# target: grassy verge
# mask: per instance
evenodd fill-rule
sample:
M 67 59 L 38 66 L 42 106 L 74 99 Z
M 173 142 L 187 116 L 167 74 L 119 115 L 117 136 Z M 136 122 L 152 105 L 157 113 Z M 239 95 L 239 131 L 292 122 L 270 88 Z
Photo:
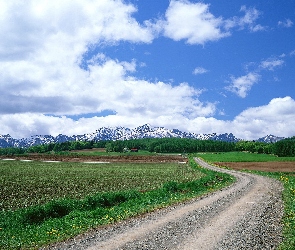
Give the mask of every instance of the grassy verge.
M 278 249 L 282 250 L 286 250 L 295 249 L 295 193 L 295 173 L 271 172 L 250 171 L 261 175 L 262 175 L 277 179 L 283 183 L 284 189 L 283 193 L 284 211 L 283 221 L 282 221 L 284 226 L 283 229 L 283 234 L 284 238 L 282 243 Z
M 128 165 L 121 164 L 115 168 L 111 168 L 111 164 L 107 166 L 92 166 L 76 163 L 51 163 L 45 167 L 42 163 L 30 163 L 18 162 L 0 163 L 2 173 L 7 176 L 1 179 L 1 186 L 8 176 L 14 175 L 14 182 L 11 178 L 1 189 L 6 186 L 7 191 L 14 188 L 15 183 L 22 181 L 29 185 L 31 180 L 34 187 L 39 183 L 46 191 L 46 186 L 41 177 L 48 178 L 55 183 L 51 188 L 51 192 L 56 194 L 49 199 L 36 204 L 25 207 L 20 205 L 18 209 L 3 209 L 0 213 L 0 249 L 36 249 L 44 245 L 63 240 L 99 226 L 108 224 L 173 204 L 213 191 L 233 182 L 233 178 L 228 175 L 199 168 L 191 159 L 188 166 L 174 164 L 174 168 L 169 164 L 144 164 Z M 111 176 L 117 188 L 103 191 L 83 191 L 86 186 L 82 185 L 80 195 L 71 197 L 70 192 L 67 192 L 70 181 L 78 183 L 87 180 L 90 186 L 92 177 L 96 175 L 96 183 L 102 182 L 104 177 Z M 121 188 L 122 179 L 116 179 L 122 174 L 121 169 L 125 169 L 123 181 L 125 183 L 128 174 L 133 176 L 135 187 Z M 150 183 L 138 188 L 139 183 L 144 179 Z M 4 168 L 2 164 L 14 164 L 14 168 Z M 64 183 L 65 192 L 61 189 L 59 182 Z M 37 174 L 47 169 L 47 172 L 42 175 Z M 138 178 L 137 173 L 141 173 L 144 178 Z M 95 173 L 104 172 L 99 178 Z M 39 176 L 38 180 L 32 180 L 33 176 Z M 157 183 L 152 183 L 153 179 L 157 179 Z M 69 182 L 64 182 L 67 175 Z M 7 171 L 15 171 L 7 175 Z M 88 173 L 87 178 L 83 175 Z M 22 165 L 17 167 L 17 163 Z M 104 167 L 108 169 L 103 171 Z M 31 187 L 29 190 L 34 191 Z
M 283 196 L 284 208 L 283 225 L 283 234 L 284 238 L 282 243 L 279 248 L 281 250 L 286 250 L 295 249 L 295 185 L 295 173 L 276 172 L 272 172 L 250 171 L 253 173 L 262 175 L 277 179 L 277 180 L 281 181 L 284 187 Z M 266 162 L 275 161 L 295 161 L 295 157 L 277 157 L 272 155 L 256 154 L 247 153 L 239 152 L 229 152 L 231 153 L 209 154 L 198 154 L 198 156 L 209 162 L 229 162 L 233 161 L 240 162 L 251 162 L 268 161 Z

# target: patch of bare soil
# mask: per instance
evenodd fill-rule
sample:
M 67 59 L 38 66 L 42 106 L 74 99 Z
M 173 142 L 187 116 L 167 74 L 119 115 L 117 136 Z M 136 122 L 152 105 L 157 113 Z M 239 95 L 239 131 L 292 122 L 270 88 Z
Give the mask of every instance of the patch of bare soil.
M 235 170 L 255 170 L 259 171 L 276 172 L 295 172 L 295 162 L 215 162 L 216 165 L 221 166 L 225 166 Z
M 104 148 L 91 148 L 93 149 L 89 149 L 75 150 L 70 151 L 73 152 L 81 152 L 79 153 L 84 152 L 106 152 L 106 149 Z
M 45 154 L 34 154 L 26 156 L 9 157 L 18 160 L 25 160 L 46 161 L 51 161 L 74 162 L 120 162 L 133 163 L 131 162 L 138 163 L 155 163 L 178 162 L 187 162 L 187 158 L 184 158 L 180 155 L 152 155 L 147 156 L 143 155 L 137 155 L 135 153 L 131 155 L 124 155 L 124 154 L 117 156 L 86 156 L 88 155 L 70 156 L 53 155 Z

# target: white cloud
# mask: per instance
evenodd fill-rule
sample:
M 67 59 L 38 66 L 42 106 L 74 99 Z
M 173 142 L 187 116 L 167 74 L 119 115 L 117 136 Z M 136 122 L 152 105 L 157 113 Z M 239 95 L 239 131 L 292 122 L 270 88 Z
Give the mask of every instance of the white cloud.
M 219 133 L 232 133 L 239 138 L 249 140 L 253 140 L 271 134 L 278 136 L 290 137 L 295 135 L 295 100 L 288 96 L 281 98 L 274 98 L 266 105 L 256 107 L 252 107 L 245 110 L 238 115 L 232 120 L 225 121 L 216 119 L 212 117 L 207 118 L 203 117 L 199 117 L 189 121 L 185 120 L 185 122 L 190 131 L 197 133 L 210 133 L 214 132 Z
M 234 78 L 236 77 L 231 77 L 231 84 L 225 88 L 228 90 L 236 94 L 240 97 L 245 98 L 250 90 L 251 90 L 252 86 L 259 81 L 260 75 L 256 73 L 252 72 L 251 72 L 246 75 L 240 77 Z
M 132 73 L 136 71 L 137 65 L 135 60 L 130 62 L 114 60 L 101 53 L 95 55 L 89 59 L 84 59 L 84 55 L 94 46 L 98 44 L 111 45 L 122 40 L 137 43 L 150 43 L 153 39 L 155 34 L 153 24 L 146 22 L 142 26 L 131 16 L 136 10 L 133 5 L 118 1 L 105 0 L 99 1 L 76 1 L 65 0 L 57 4 L 53 2 L 32 0 L 25 3 L 14 1 L 5 2 L 0 21 L 0 95 L 1 133 L 10 133 L 19 136 L 26 136 L 37 133 L 65 133 L 89 131 L 99 126 L 95 121 L 107 125 L 116 122 L 123 125 L 132 123 L 137 125 L 151 121 L 155 122 L 159 117 L 173 117 L 178 116 L 191 118 L 199 116 L 208 116 L 215 113 L 215 103 L 202 103 L 197 98 L 202 92 L 184 83 L 174 86 L 168 83 L 158 82 L 149 82 L 132 77 Z M 67 118 L 63 115 L 78 115 L 90 113 L 98 113 L 104 110 L 111 110 L 117 114 L 105 118 L 81 119 L 77 121 Z M 84 68 L 79 67 L 81 63 L 87 64 Z
M 202 67 L 196 67 L 193 72 L 194 75 L 203 74 L 208 72 L 208 70 Z
M 159 20 L 157 24 L 159 33 L 161 29 L 158 27 L 162 27 L 164 35 L 176 41 L 185 40 L 189 44 L 200 44 L 202 45 L 210 41 L 215 41 L 231 35 L 230 30 L 237 27 L 243 29 L 247 28 L 253 32 L 261 31 L 266 29 L 266 27 L 256 23 L 257 19 L 261 16 L 261 12 L 255 8 L 248 8 L 245 6 L 241 7 L 240 11 L 245 13 L 244 16 L 240 17 L 235 16 L 231 18 L 227 19 L 220 17 L 215 17 L 209 10 L 210 5 L 200 2 L 195 3 L 187 0 L 171 0 L 165 15 L 166 20 Z
M 275 98 L 270 101 L 269 104 L 263 106 L 250 108 L 244 111 L 237 116 L 232 123 L 236 131 L 236 134 L 242 135 L 244 130 L 247 135 L 248 135 L 248 139 L 252 139 L 256 138 L 261 137 L 268 134 L 273 134 L 279 136 L 290 137 L 295 135 L 295 101 L 290 97 L 288 96 L 283 98 Z
M 99 53 L 88 60 L 85 56 L 93 47 L 117 45 L 120 41 L 127 41 L 131 43 L 151 43 L 157 34 L 162 31 L 164 35 L 175 40 L 185 40 L 190 44 L 203 44 L 209 41 L 214 41 L 230 35 L 229 30 L 234 27 L 249 27 L 254 29 L 260 26 L 254 22 L 259 16 L 254 9 L 245 9 L 245 17 L 235 19 L 231 22 L 215 16 L 209 12 L 209 5 L 202 3 L 192 3 L 188 1 L 171 1 L 166 13 L 166 20 L 157 22 L 145 21 L 140 25 L 132 15 L 137 11 L 134 6 L 122 0 L 105 0 L 95 1 L 87 0 L 42 1 L 35 0 L 27 1 L 0 1 L 0 134 L 8 133 L 15 137 L 25 137 L 36 134 L 82 134 L 95 131 L 99 127 L 120 125 L 132 128 L 147 123 L 157 126 L 162 126 L 201 133 L 220 132 L 239 132 L 242 125 L 239 121 L 251 116 L 251 111 L 244 112 L 233 121 L 221 121 L 211 117 L 216 111 L 216 103 L 202 103 L 198 98 L 202 91 L 194 88 L 186 83 L 175 85 L 158 81 L 152 82 L 134 78 L 132 74 L 138 67 L 136 60 L 122 61 L 111 59 L 106 55 Z M 242 97 L 246 96 L 252 85 L 258 81 L 259 75 L 253 72 L 241 77 L 233 78 L 229 89 Z M 111 110 L 116 114 L 103 117 L 81 118 L 76 121 L 65 116 L 92 113 L 98 113 L 104 110 Z M 292 133 L 294 117 L 287 115 L 285 136 Z M 247 128 L 251 136 L 259 134 L 249 125 Z M 196 68 L 194 74 L 205 73 L 205 68 Z M 274 62 L 268 63 L 267 69 L 278 67 Z M 263 109 L 273 109 L 271 103 Z M 293 100 L 288 98 L 286 108 Z M 236 130 L 228 131 L 229 127 Z M 81 68 L 81 63 L 87 66 Z
M 224 37 L 229 36 L 229 33 L 222 31 L 221 27 L 223 24 L 222 18 L 218 18 L 209 12 L 209 5 L 202 3 L 192 3 L 188 1 L 184 0 L 176 1 L 177 0 L 172 0 L 165 14 L 166 18 L 166 22 L 164 22 L 164 35 L 176 41 L 182 40 L 186 40 L 190 44 L 203 44 L 209 41 L 214 41 Z
M 256 24 L 257 19 L 261 16 L 262 13 L 260 11 L 253 7 L 250 7 L 242 6 L 240 10 L 240 11 L 245 13 L 244 16 L 240 17 L 235 16 L 232 18 L 225 20 L 225 28 L 230 29 L 237 27 L 240 29 L 244 29 L 247 28 L 252 32 L 254 32 L 266 30 L 267 27 L 264 26 L 260 24 Z
M 273 70 L 276 68 L 283 65 L 284 63 L 285 62 L 281 59 L 272 58 L 268 58 L 268 59 L 261 62 L 260 66 L 262 69 L 274 71 Z
M 258 25 L 250 26 L 250 30 L 253 32 L 256 32 L 266 30 L 266 27 L 263 26 L 259 24 Z
M 136 67 L 135 62 L 120 62 L 108 59 L 105 61 L 89 65 L 89 71 L 84 71 L 77 67 L 75 73 L 70 69 L 59 73 L 60 80 L 50 75 L 43 78 L 49 83 L 38 85 L 30 83 L 28 87 L 3 89 L 3 97 L 0 102 L 1 104 L 0 113 L 20 113 L 25 112 L 48 113 L 59 115 L 70 115 L 97 112 L 107 109 L 116 111 L 118 114 L 141 113 L 151 116 L 155 116 L 162 113 L 185 113 L 192 116 L 201 115 L 209 115 L 214 113 L 214 105 L 204 105 L 197 100 L 198 96 L 201 92 L 185 83 L 175 86 L 161 82 L 149 82 L 129 77 L 128 73 L 134 71 Z M 38 67 L 38 71 L 47 70 Z M 48 67 L 46 74 L 51 73 Z M 20 73 L 26 72 L 24 68 Z
M 136 11 L 133 5 L 129 5 L 125 4 L 121 1 L 104 0 L 98 1 L 65 0 L 58 3 L 47 1 L 42 1 L 34 0 L 22 2 L 22 1 L 13 0 L 5 2 L 3 14 L 0 20 L 0 34 L 1 38 L 0 45 L 0 54 L 3 59 L 16 58 L 18 59 L 27 58 L 35 55 L 37 49 L 50 50 L 45 52 L 51 52 L 55 51 L 54 56 L 65 49 L 72 52 L 74 58 L 76 59 L 77 53 L 80 54 L 86 51 L 86 47 L 92 44 L 104 42 L 114 42 L 122 40 L 133 42 L 151 42 L 153 39 L 153 31 L 149 28 L 139 24 L 131 15 Z
M 84 112 L 99 111 L 103 106 L 102 102 L 105 98 L 101 96 L 110 86 L 110 81 L 119 86 L 126 76 L 126 72 L 134 72 L 136 67 L 135 62 L 119 62 L 108 59 L 103 55 L 99 54 L 87 63 L 91 66 L 86 70 L 79 67 L 84 55 L 91 47 L 101 43 L 112 44 L 123 40 L 136 43 L 150 43 L 153 39 L 153 31 L 148 27 L 139 24 L 131 15 L 136 11 L 133 5 L 127 4 L 121 1 L 104 0 L 100 1 L 92 1 L 66 0 L 58 3 L 47 1 L 40 1 L 34 0 L 23 2 L 14 0 L 2 2 L 0 25 L 0 103 L 0 113 L 15 113 L 30 112 L 58 114 L 79 114 Z
M 278 26 L 289 28 L 293 26 L 294 23 L 289 19 L 285 19 L 284 21 L 280 21 L 278 22 Z
M 283 65 L 284 64 L 284 60 L 280 59 L 275 58 L 277 57 L 272 56 L 265 60 L 262 60 L 258 65 L 252 62 L 246 65 L 246 67 L 247 71 L 249 67 L 254 65 L 254 69 L 246 75 L 239 77 L 231 77 L 231 83 L 230 85 L 225 87 L 225 89 L 229 91 L 234 93 L 243 98 L 245 98 L 250 90 L 251 90 L 252 86 L 260 80 L 261 76 L 260 74 L 262 70 L 274 71 L 277 68 Z M 282 54 L 279 58 L 284 58 L 286 54 Z M 278 77 L 274 77 L 274 81 L 278 81 Z
M 247 8 L 246 6 L 242 6 L 240 11 L 245 12 L 245 16 L 239 19 L 239 26 L 242 27 L 247 26 L 251 29 L 249 30 L 256 31 L 261 30 L 262 26 L 260 25 L 256 25 L 255 22 L 259 17 L 261 15 L 260 11 L 259 11 L 255 8 Z
M 163 114 L 157 117 L 147 116 L 144 114 L 131 114 L 112 115 L 104 117 L 81 118 L 76 121 L 64 116 L 58 117 L 32 113 L 10 114 L 0 116 L 0 130 L 13 136 L 19 138 L 37 134 L 46 134 L 57 135 L 60 133 L 69 135 L 91 133 L 102 126 L 109 127 L 122 126 L 134 128 L 149 122 L 152 126 L 163 126 L 170 129 L 177 128 L 183 131 L 199 133 L 232 133 L 239 138 L 249 140 L 257 139 L 266 135 L 271 134 L 279 136 L 290 137 L 295 135 L 295 100 L 288 96 L 281 98 L 274 98 L 266 105 L 258 107 L 252 107 L 245 110 L 238 115 L 232 120 L 225 121 L 210 117 L 199 116 L 190 118 L 178 113 Z
M 93 73 L 80 67 L 84 54 L 93 46 L 100 43 L 111 44 L 122 41 L 149 43 L 153 38 L 153 30 L 140 24 L 131 16 L 136 10 L 133 5 L 126 4 L 121 1 L 104 0 L 100 1 L 92 1 L 66 0 L 58 3 L 47 1 L 30 0 L 25 2 L 12 0 L 2 3 L 2 15 L 0 21 L 0 91 L 1 100 L 8 99 L 7 106 L 1 106 L 1 113 L 10 112 L 6 108 L 15 104 L 14 112 L 43 112 L 52 107 L 52 113 L 81 113 L 88 104 L 84 101 L 88 98 L 90 104 L 92 98 L 97 99 L 93 92 L 87 93 L 87 87 L 92 90 L 96 87 L 101 87 L 94 82 L 89 80 Z M 105 75 L 107 70 L 114 70 L 114 77 L 104 80 L 112 80 L 121 76 L 135 68 L 134 63 L 116 62 L 109 61 L 104 64 L 100 62 L 98 64 Z M 36 101 L 40 104 L 36 106 Z

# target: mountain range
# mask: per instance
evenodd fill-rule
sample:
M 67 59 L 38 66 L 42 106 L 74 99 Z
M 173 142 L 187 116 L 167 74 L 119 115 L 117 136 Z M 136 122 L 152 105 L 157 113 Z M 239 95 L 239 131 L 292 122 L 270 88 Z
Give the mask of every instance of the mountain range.
M 163 127 L 153 127 L 148 124 L 143 125 L 133 129 L 122 127 L 102 127 L 90 134 L 76 135 L 69 136 L 60 134 L 56 137 L 49 135 L 37 135 L 26 138 L 16 139 L 12 138 L 9 134 L 5 135 L 0 135 L 0 148 L 15 147 L 19 147 L 24 148 L 43 144 L 56 143 L 60 143 L 68 141 L 87 141 L 118 140 L 127 140 L 131 139 L 152 138 L 170 138 L 174 137 L 179 138 L 189 138 L 203 140 L 213 140 L 231 142 L 237 142 L 243 139 L 236 138 L 232 133 L 216 134 L 217 133 L 208 134 L 198 134 L 187 132 L 183 132 L 177 129 L 170 130 Z M 261 142 L 273 143 L 285 138 L 272 135 L 268 135 L 266 136 L 255 140 Z

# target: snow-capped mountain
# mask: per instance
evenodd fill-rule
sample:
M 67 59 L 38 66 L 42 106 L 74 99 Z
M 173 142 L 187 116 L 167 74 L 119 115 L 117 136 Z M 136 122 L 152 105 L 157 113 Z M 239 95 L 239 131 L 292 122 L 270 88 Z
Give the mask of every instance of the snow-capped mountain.
M 285 138 L 283 137 L 279 137 L 272 135 L 267 135 L 267 136 L 260 138 L 256 141 L 260 142 L 273 143 L 274 143 L 283 139 Z
M 61 134 L 55 137 L 50 135 L 38 135 L 32 136 L 28 138 L 16 139 L 13 138 L 9 135 L 0 135 L 0 148 L 13 147 L 21 147 L 23 148 L 43 144 L 55 143 L 59 143 L 69 141 L 86 141 L 119 140 L 124 140 L 146 138 L 189 138 L 203 140 L 211 140 L 232 142 L 236 142 L 242 140 L 235 137 L 232 133 L 218 134 L 214 133 L 210 134 L 198 134 L 186 132 L 183 132 L 177 129 L 170 130 L 163 127 L 153 127 L 148 124 L 146 124 L 133 129 L 122 127 L 104 127 L 100 128 L 94 132 L 89 134 L 68 136 Z M 275 142 L 284 138 L 271 135 L 268 135 L 268 136 L 260 138 L 256 141 L 269 142 Z

